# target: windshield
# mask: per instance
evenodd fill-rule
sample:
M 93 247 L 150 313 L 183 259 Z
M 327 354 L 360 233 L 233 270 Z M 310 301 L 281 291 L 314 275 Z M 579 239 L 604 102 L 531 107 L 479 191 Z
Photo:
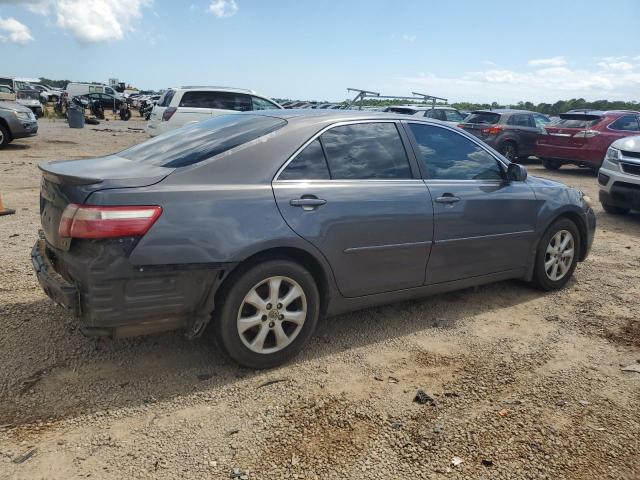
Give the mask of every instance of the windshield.
M 597 115 L 581 114 L 561 114 L 559 120 L 553 124 L 554 127 L 567 128 L 576 128 L 580 129 L 589 128 L 599 123 L 602 119 L 602 117 Z
M 194 164 L 207 159 L 282 128 L 287 122 L 283 119 L 265 116 L 232 114 L 217 117 L 199 122 L 164 134 L 123 151 L 117 155 L 133 161 L 171 168 L 181 167 Z

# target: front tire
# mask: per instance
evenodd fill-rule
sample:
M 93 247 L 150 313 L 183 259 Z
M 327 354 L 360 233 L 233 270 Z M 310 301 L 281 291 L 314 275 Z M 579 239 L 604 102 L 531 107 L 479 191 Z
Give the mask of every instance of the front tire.
M 558 290 L 564 287 L 570 279 L 576 267 L 581 247 L 581 240 L 579 230 L 574 222 L 566 218 L 562 218 L 555 221 L 547 230 L 540 240 L 537 250 L 532 284 L 539 289 L 547 291 Z
M 276 258 L 246 267 L 242 266 L 230 276 L 219 295 L 224 300 L 214 313 L 213 326 L 218 341 L 229 356 L 242 366 L 254 369 L 268 369 L 284 363 L 297 354 L 308 341 L 315 329 L 319 318 L 320 304 L 319 292 L 313 276 L 300 264 L 284 258 Z
M 553 170 L 558 170 L 563 165 L 560 161 L 552 159 L 543 159 L 542 162 L 543 167 L 548 170 L 555 171 Z
M 11 138 L 10 134 L 6 128 L 1 124 L 0 125 L 0 148 L 3 148 L 11 142 Z
M 606 212 L 613 215 L 624 215 L 629 214 L 630 210 L 629 208 L 619 207 L 614 206 L 605 204 L 603 202 L 602 206 L 605 211 Z

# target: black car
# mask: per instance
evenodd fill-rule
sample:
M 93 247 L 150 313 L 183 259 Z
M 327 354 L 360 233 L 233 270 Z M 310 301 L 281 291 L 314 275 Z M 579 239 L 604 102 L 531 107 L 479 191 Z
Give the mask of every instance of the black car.
M 115 97 L 111 95 L 103 93 L 90 93 L 88 94 L 79 96 L 74 98 L 75 101 L 80 103 L 82 106 L 86 106 L 90 103 L 95 101 L 99 101 L 102 106 L 103 110 L 114 110 L 119 108 L 122 102 L 122 101 Z
M 535 154 L 536 142 L 539 134 L 544 132 L 544 126 L 551 122 L 550 118 L 542 114 L 523 110 L 499 109 L 495 110 L 482 110 L 474 111 L 458 126 L 473 134 L 498 151 L 511 161 L 521 158 L 526 158 Z

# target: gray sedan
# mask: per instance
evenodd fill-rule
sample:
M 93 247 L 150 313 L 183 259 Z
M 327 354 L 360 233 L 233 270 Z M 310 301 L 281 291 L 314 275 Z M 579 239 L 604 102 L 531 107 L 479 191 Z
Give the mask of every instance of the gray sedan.
M 78 316 L 84 334 L 115 337 L 179 328 L 196 338 L 210 325 L 224 350 L 237 362 L 253 368 L 269 368 L 287 360 L 304 347 L 322 316 L 508 279 L 522 279 L 545 291 L 562 288 L 570 279 L 578 261 L 586 259 L 594 237 L 595 219 L 590 200 L 578 191 L 556 182 L 527 176 L 525 168 L 510 162 L 472 135 L 438 121 L 386 113 L 317 110 L 245 112 L 216 118 L 173 131 L 108 157 L 42 163 L 41 235 L 32 252 L 33 264 L 45 293 Z
M 0 149 L 15 139 L 23 138 L 36 135 L 38 128 L 37 119 L 30 109 L 18 103 L 10 101 L 0 101 Z

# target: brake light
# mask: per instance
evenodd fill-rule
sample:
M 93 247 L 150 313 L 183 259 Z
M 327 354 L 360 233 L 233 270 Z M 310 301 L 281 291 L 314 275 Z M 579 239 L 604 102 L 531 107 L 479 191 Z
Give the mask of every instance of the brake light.
M 170 119 L 176 111 L 178 109 L 175 107 L 169 107 L 165 109 L 162 116 L 162 121 L 169 121 Z
M 456 126 L 459 128 L 460 128 L 464 129 L 465 125 L 464 123 L 461 123 Z
M 584 131 L 577 132 L 574 136 L 574 138 L 591 138 L 596 136 L 599 135 L 599 131 L 595 130 L 582 130 Z
M 59 235 L 64 238 L 78 238 L 93 239 L 132 236 L 142 236 L 150 229 L 162 212 L 162 208 L 158 206 L 100 206 L 69 204 L 63 212 L 59 226 Z
M 495 135 L 501 133 L 503 129 L 501 126 L 493 126 L 491 127 L 482 129 L 481 132 L 484 134 L 491 135 Z

